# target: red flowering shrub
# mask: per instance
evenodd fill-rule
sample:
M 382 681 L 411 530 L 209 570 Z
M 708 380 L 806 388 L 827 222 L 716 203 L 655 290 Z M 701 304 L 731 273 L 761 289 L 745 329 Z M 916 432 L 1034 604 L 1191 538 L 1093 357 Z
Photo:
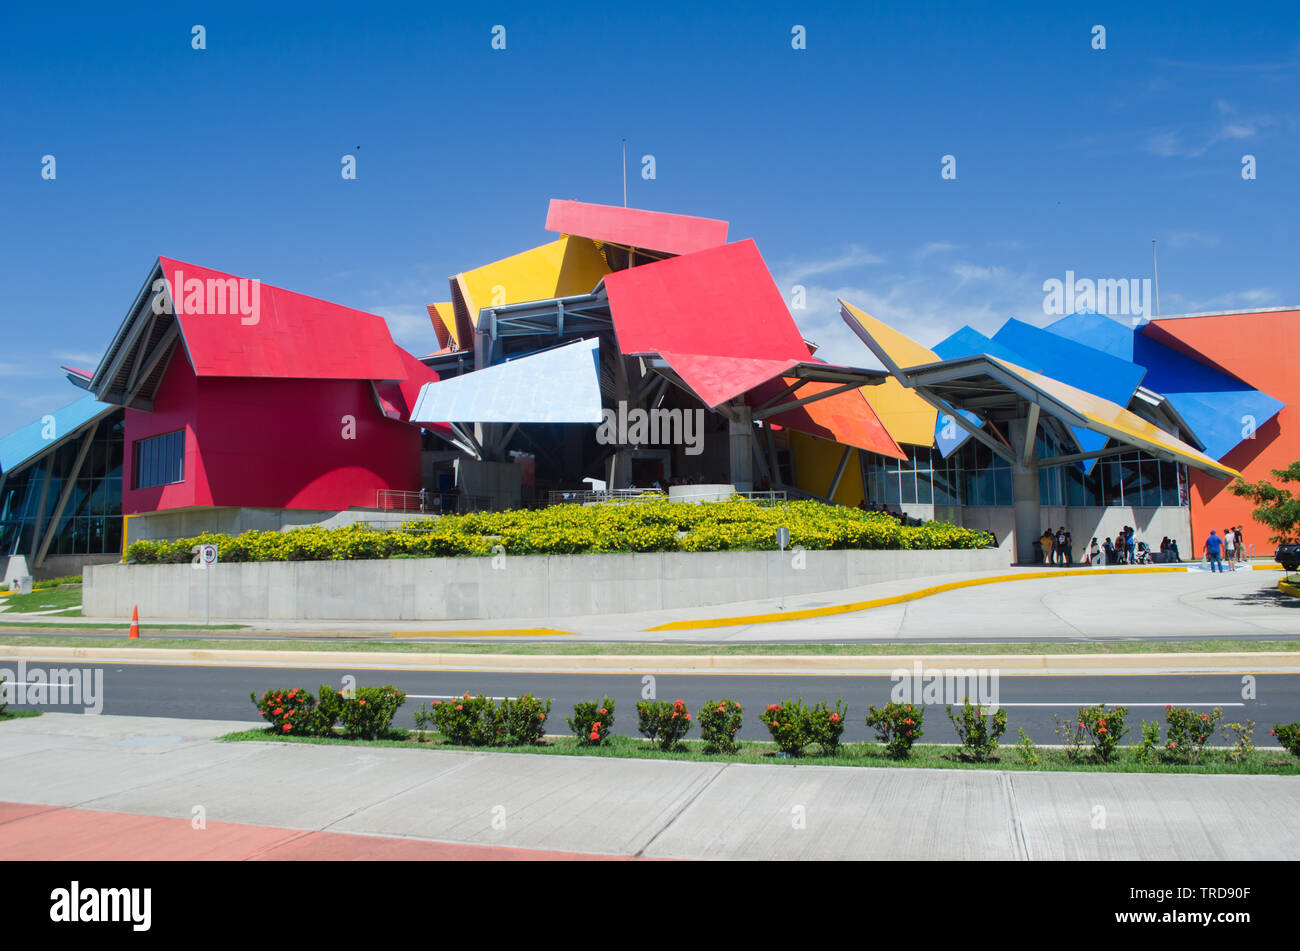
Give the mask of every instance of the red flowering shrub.
M 1275 736 L 1283 748 L 1292 755 L 1300 757 L 1300 721 L 1286 725 L 1275 725 L 1270 731 L 1271 735 Z
M 1122 706 L 1107 709 L 1105 703 L 1094 706 L 1078 708 L 1077 719 L 1091 744 L 1093 753 L 1099 762 L 1106 763 L 1110 761 L 1122 738 L 1130 729 L 1124 724 L 1128 709 Z
M 504 724 L 508 742 L 515 745 L 535 745 L 543 742 L 553 701 L 549 699 L 543 701 L 530 693 L 516 698 L 503 700 L 500 707 L 500 717 Z
M 1194 764 L 1198 762 L 1204 747 L 1215 733 L 1223 712 L 1222 707 L 1216 707 L 1211 713 L 1201 713 L 1188 708 L 1175 707 L 1171 705 L 1165 707 L 1166 717 L 1166 745 L 1163 752 L 1167 759 Z
M 819 744 L 822 755 L 833 756 L 838 752 L 839 741 L 845 727 L 847 711 L 841 696 L 832 708 L 824 701 L 818 703 L 808 711 L 808 732 L 811 741 Z
M 773 741 L 781 752 L 791 756 L 797 756 L 801 754 L 804 747 L 814 739 L 810 732 L 811 724 L 810 710 L 802 704 L 801 698 L 797 700 L 788 700 L 779 704 L 770 704 L 759 714 L 759 718 L 768 729 Z
M 742 725 L 743 708 L 734 699 L 709 700 L 700 709 L 697 716 L 704 745 L 704 751 L 708 753 L 731 753 L 739 749 L 734 737 Z
M 866 726 L 874 729 L 877 740 L 885 744 L 886 753 L 897 760 L 907 758 L 916 739 L 923 735 L 924 708 L 908 703 L 890 702 L 879 710 L 873 705 L 869 706 L 869 712 L 866 718 Z
M 534 745 L 543 741 L 552 700 L 542 701 L 530 694 L 501 700 L 498 704 L 490 697 L 465 694 L 457 698 L 431 701 L 427 715 L 417 714 L 417 721 L 428 722 L 452 744 L 469 746 Z
M 250 698 L 262 716 L 270 725 L 271 732 L 280 735 L 303 736 L 330 736 L 339 716 L 339 696 L 326 686 L 322 686 L 319 700 L 303 688 L 275 689 L 266 692 L 260 697 L 250 692 Z
M 614 721 L 614 699 L 605 696 L 600 702 L 582 702 L 575 704 L 573 717 L 565 720 L 581 745 L 601 745 L 606 742 Z
M 671 750 L 689 730 L 692 722 L 692 716 L 683 700 L 678 699 L 670 703 L 666 701 L 638 701 L 637 706 L 639 731 L 653 742 L 657 742 L 664 751 Z
M 340 695 L 341 707 L 339 715 L 346 733 L 364 739 L 376 739 L 386 737 L 391 731 L 392 721 L 398 709 L 405 703 L 406 697 L 405 693 L 390 685 L 357 688 L 351 696 Z
M 431 701 L 430 710 L 435 728 L 452 744 L 472 746 L 488 746 L 505 742 L 505 728 L 501 712 L 493 700 L 483 695 L 472 696 L 467 693 L 460 697 Z

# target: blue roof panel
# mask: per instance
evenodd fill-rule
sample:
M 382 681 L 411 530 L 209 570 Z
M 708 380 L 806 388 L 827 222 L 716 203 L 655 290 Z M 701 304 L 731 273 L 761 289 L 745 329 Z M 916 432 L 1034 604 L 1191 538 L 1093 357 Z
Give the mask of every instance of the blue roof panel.
M 102 403 L 88 395 L 46 415 L 9 435 L 0 438 L 0 472 L 11 472 L 42 452 L 72 435 L 89 421 L 118 408 L 115 404 Z
M 603 418 L 600 389 L 598 339 L 591 338 L 515 359 L 456 377 L 423 385 L 410 421 L 421 423 L 600 423 Z

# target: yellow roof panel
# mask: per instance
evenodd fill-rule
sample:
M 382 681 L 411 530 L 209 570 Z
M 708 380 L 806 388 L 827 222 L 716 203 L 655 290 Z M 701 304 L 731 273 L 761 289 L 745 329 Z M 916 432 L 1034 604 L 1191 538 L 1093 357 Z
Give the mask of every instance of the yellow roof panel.
M 844 300 L 839 298 L 842 314 L 849 325 L 877 356 L 888 370 L 895 372 L 902 368 L 939 362 L 940 358 L 931 350 Z
M 590 239 L 566 236 L 555 241 L 476 269 L 458 274 L 452 279 L 458 287 L 470 325 L 476 328 L 479 311 L 484 308 L 590 293 L 610 270 L 604 257 Z
M 451 345 L 455 349 L 460 349 L 459 345 L 454 308 L 452 302 L 435 302 L 432 306 L 446 331 Z
M 1142 448 L 1155 449 L 1171 454 L 1195 468 L 1230 478 L 1238 476 L 1238 472 L 1203 454 L 1174 436 L 1117 404 L 1046 376 L 994 357 L 989 359 L 1020 377 L 1025 383 L 1037 389 L 1087 420 L 1090 428 L 1123 442 Z
M 931 447 L 934 441 L 937 417 L 936 409 L 911 390 L 905 388 L 896 378 L 888 377 L 881 384 L 861 388 L 862 393 L 896 443 Z

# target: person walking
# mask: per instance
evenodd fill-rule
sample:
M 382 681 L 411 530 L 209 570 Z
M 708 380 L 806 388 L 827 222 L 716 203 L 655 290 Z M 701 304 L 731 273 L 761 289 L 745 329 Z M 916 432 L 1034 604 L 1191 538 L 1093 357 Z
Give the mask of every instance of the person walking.
M 1223 572 L 1223 567 L 1221 558 L 1223 547 L 1223 540 L 1218 536 L 1216 531 L 1212 530 L 1205 543 L 1205 555 L 1211 566 L 1211 571 Z
M 1236 568 L 1235 535 L 1233 529 L 1225 529 L 1223 537 L 1224 541 L 1225 557 L 1224 559 L 1229 566 L 1231 570 L 1235 572 Z

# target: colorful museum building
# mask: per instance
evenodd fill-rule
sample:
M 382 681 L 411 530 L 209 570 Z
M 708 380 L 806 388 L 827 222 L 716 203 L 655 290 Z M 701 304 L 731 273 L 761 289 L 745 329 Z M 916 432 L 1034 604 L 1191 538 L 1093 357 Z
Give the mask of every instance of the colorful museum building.
M 1076 313 L 1043 327 L 1011 318 L 990 337 L 968 326 L 928 347 L 842 299 L 840 315 L 863 342 L 861 365 L 832 365 L 815 356 L 753 240 L 729 241 L 726 221 L 553 199 L 545 224 L 556 240 L 451 277 L 446 301 L 428 303 L 431 353 L 418 357 L 395 345 L 384 318 L 188 262 L 157 258 L 95 367 L 62 369 L 81 394 L 0 441 L 0 565 L 18 555 L 37 577 L 73 573 L 85 564 L 119 560 L 129 540 L 303 525 L 390 524 L 424 513 L 549 504 L 602 483 L 609 489 L 703 483 L 891 510 L 991 530 L 1013 560 L 1030 561 L 1043 528 L 1068 527 L 1079 559 L 1089 540 L 1131 526 L 1154 548 L 1167 536 L 1192 558 L 1210 530 L 1243 524 L 1248 547 L 1268 554 L 1268 532 L 1225 486 L 1238 474 L 1253 482 L 1300 458 L 1294 374 L 1285 355 L 1300 352 L 1300 309 L 1274 309 L 1161 316 L 1132 325 L 1095 313 Z

